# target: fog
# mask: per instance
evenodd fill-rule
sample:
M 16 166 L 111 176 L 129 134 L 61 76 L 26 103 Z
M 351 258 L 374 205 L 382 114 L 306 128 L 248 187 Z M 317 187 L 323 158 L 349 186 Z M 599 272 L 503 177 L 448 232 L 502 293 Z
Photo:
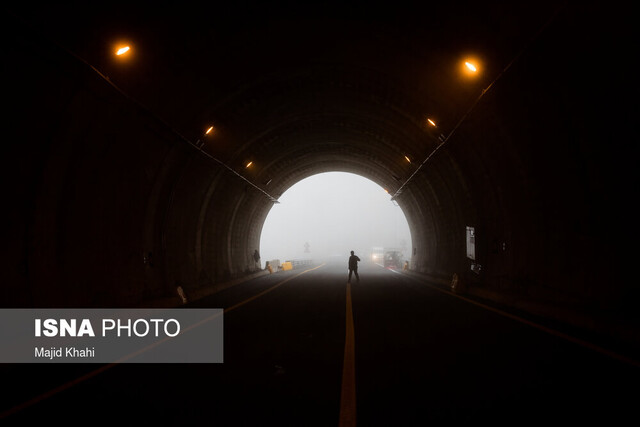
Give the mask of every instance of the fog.
M 311 176 L 295 184 L 278 199 L 280 203 L 273 206 L 267 217 L 262 230 L 260 248 L 262 267 L 266 261 L 276 260 L 283 261 L 311 259 L 315 261 L 336 260 L 347 260 L 352 249 L 363 261 L 369 257 L 373 247 L 396 248 L 402 250 L 406 257 L 410 255 L 411 239 L 408 224 L 402 211 L 387 192 L 377 184 L 359 175 L 339 172 L 332 172 Z

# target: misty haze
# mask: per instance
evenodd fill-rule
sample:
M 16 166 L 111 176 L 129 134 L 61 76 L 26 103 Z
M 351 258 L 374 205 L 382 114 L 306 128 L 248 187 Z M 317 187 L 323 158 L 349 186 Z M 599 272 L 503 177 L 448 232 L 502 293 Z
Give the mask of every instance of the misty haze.
M 315 261 L 336 260 L 346 261 L 352 249 L 363 261 L 369 259 L 373 247 L 395 248 L 402 251 L 406 260 L 410 254 L 411 238 L 408 224 L 401 209 L 384 189 L 369 179 L 350 173 L 332 172 L 311 176 L 295 184 L 280 197 L 279 204 L 275 204 L 267 216 L 262 230 L 260 248 L 262 268 L 266 261 L 277 260 L 281 261 L 310 259 Z

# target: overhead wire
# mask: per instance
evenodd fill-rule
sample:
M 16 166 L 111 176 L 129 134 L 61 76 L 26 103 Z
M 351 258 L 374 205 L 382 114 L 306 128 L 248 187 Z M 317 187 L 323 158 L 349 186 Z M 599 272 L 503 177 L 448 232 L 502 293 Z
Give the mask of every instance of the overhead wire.
M 498 74 L 490 83 L 487 87 L 483 89 L 479 95 L 467 110 L 461 117 L 446 137 L 439 140 L 440 142 L 417 167 L 392 195 L 391 200 L 395 200 L 398 196 L 402 194 L 403 189 L 412 181 L 415 176 L 430 159 L 449 141 L 452 136 L 469 115 L 475 108 L 479 102 L 484 96 L 495 84 L 511 67 L 554 20 L 565 5 L 564 3 L 561 7 L 557 8 L 548 20 L 536 32 Z

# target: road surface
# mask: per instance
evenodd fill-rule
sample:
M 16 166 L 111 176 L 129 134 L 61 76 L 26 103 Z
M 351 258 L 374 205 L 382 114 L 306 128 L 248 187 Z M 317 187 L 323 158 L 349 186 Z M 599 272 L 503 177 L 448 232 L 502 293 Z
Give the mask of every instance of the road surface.
M 362 262 L 359 280 L 348 284 L 346 262 L 322 264 L 262 276 L 184 306 L 224 308 L 224 364 L 26 364 L 4 365 L 3 424 L 60 420 L 71 425 L 90 425 L 97 421 L 154 425 L 198 424 L 215 426 L 262 425 L 295 426 L 414 426 L 450 422 L 507 422 L 517 425 L 533 422 L 606 422 L 610 425 L 638 422 L 638 366 L 572 339 L 569 333 L 458 295 L 407 274 Z

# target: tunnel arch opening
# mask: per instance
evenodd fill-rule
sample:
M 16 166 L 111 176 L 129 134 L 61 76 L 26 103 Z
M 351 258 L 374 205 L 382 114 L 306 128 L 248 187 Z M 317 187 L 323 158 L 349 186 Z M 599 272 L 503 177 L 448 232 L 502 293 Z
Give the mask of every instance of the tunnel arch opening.
M 364 260 L 372 262 L 372 255 L 378 247 L 402 253 L 402 262 L 411 260 L 412 242 L 410 225 L 401 207 L 393 201 L 387 191 L 374 181 L 357 174 L 346 172 L 323 172 L 306 177 L 290 187 L 282 194 L 278 204 L 273 205 L 263 223 L 260 236 L 261 268 L 268 262 L 276 269 L 279 263 L 289 261 L 332 262 L 346 259 L 352 249 Z

